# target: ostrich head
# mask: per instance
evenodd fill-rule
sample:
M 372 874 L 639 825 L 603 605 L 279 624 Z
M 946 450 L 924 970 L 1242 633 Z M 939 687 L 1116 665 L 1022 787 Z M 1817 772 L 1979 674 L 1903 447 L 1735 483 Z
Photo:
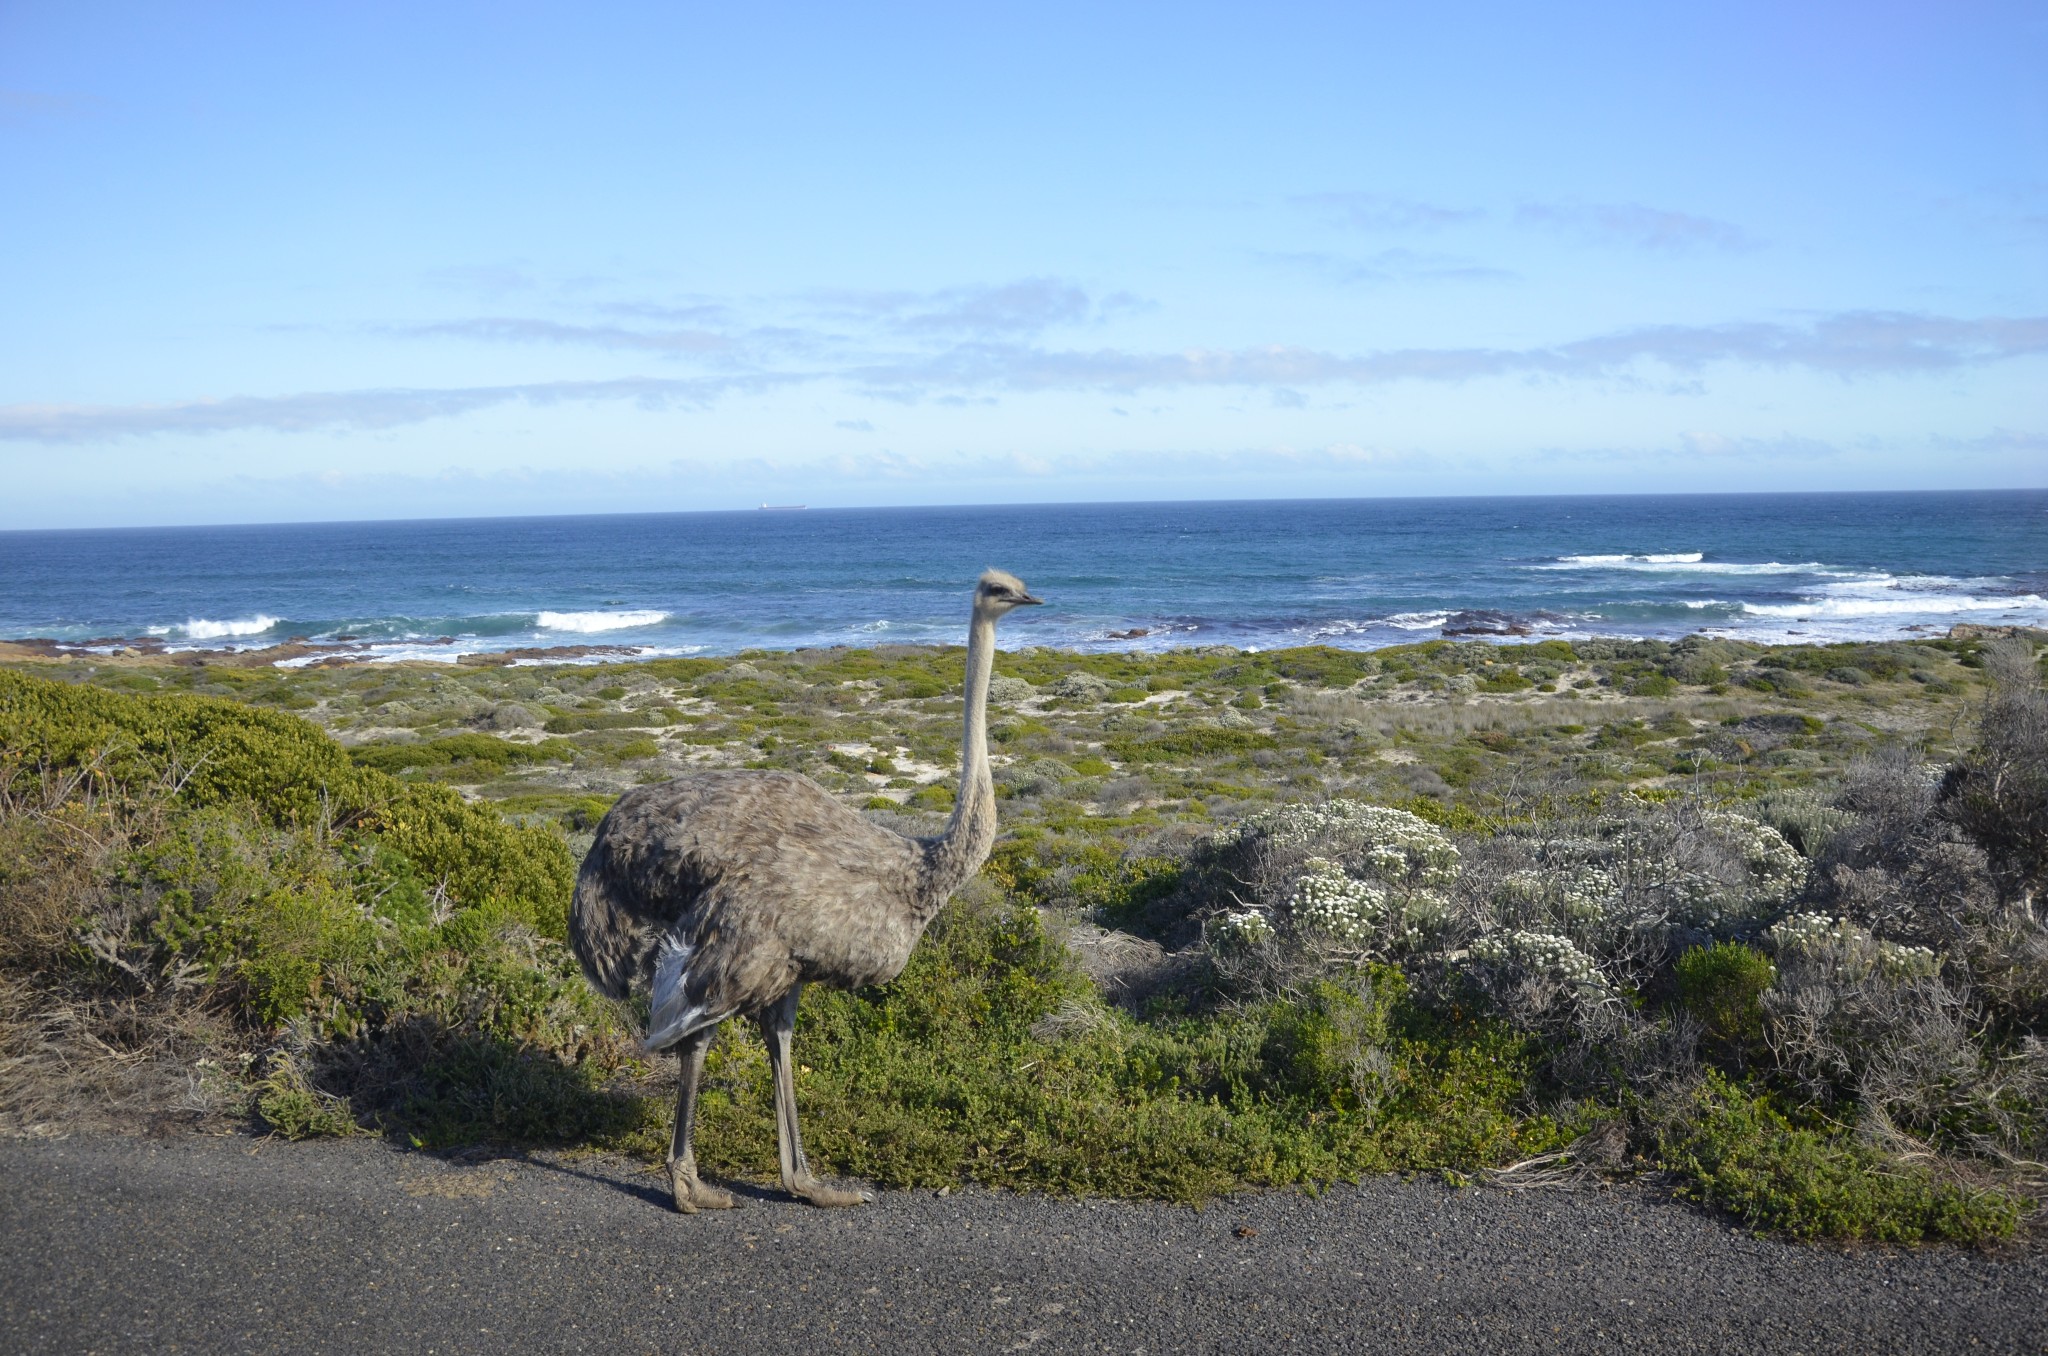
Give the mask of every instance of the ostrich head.
M 992 620 L 1019 606 L 1040 604 L 1044 601 L 1029 594 L 1024 584 L 1014 576 L 1001 570 L 991 569 L 983 573 L 978 582 L 974 600 L 974 609 L 977 616 L 985 616 Z

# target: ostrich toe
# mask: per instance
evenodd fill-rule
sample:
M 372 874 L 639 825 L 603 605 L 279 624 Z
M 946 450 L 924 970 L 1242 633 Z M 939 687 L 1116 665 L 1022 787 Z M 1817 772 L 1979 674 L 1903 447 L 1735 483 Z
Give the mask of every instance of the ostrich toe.
M 674 1202 L 680 1213 L 693 1214 L 706 1209 L 732 1209 L 739 1207 L 739 1202 L 731 1193 L 704 1183 L 693 1173 L 684 1172 L 671 1165 L 671 1179 Z
M 867 1203 L 873 1198 L 871 1193 L 853 1190 L 846 1190 L 829 1186 L 813 1177 L 798 1179 L 788 1184 L 787 1188 L 791 1195 L 814 1206 L 830 1208 L 855 1206 Z

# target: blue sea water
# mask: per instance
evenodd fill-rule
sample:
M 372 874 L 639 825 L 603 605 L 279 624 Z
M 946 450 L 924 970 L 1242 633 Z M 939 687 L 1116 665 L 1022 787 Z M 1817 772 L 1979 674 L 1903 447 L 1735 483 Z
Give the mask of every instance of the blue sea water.
M 297 637 L 367 659 L 433 659 L 512 648 L 599 645 L 638 655 L 722 654 L 753 648 L 960 642 L 971 580 L 989 564 L 1015 571 L 1050 603 L 1006 622 L 1005 645 L 1088 648 L 1271 647 L 1317 643 L 1364 649 L 1451 634 L 1670 637 L 1696 631 L 1764 641 L 1857 639 L 1940 633 L 1956 622 L 2048 626 L 2048 491 L 1282 501 L 777 511 L 0 533 L 0 637 L 92 642 L 141 639 L 171 649 L 264 647 Z

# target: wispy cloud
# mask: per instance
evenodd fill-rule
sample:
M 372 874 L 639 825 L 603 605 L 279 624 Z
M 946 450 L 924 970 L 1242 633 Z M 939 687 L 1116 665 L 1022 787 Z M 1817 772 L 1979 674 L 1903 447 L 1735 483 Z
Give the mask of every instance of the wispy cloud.
M 1685 431 L 1678 435 L 1677 444 L 1680 455 L 1696 459 L 1781 460 L 1809 460 L 1839 455 L 1840 448 L 1823 440 L 1787 434 L 1765 437 L 1749 435 L 1729 435 L 1708 431 Z
M 845 376 L 877 393 L 922 388 L 1077 389 L 1126 392 L 1152 387 L 1370 385 L 1401 381 L 1452 382 L 1509 375 L 1581 379 L 1616 377 L 1643 363 L 1688 373 L 1718 363 L 1813 370 L 1841 376 L 1936 371 L 2048 352 L 2048 317 L 1964 320 L 1897 313 L 1846 313 L 1801 326 L 1769 323 L 1645 327 L 1537 349 L 1400 349 L 1353 356 L 1283 345 L 1231 350 L 1190 349 L 1175 353 L 1136 353 L 1110 349 L 1057 351 L 1019 345 L 964 344 L 922 359 L 852 368 Z
M 927 306 L 915 307 L 895 317 L 895 323 L 909 333 L 1036 333 L 1055 326 L 1084 322 L 1093 312 L 1088 294 L 1079 287 L 1051 279 L 1028 279 L 1008 285 L 936 294 Z
M 2006 429 L 2000 428 L 1986 434 L 1968 438 L 1946 437 L 1927 439 L 1927 445 L 1941 450 L 1978 453 L 1985 452 L 2015 452 L 2048 455 L 2048 432 Z
M 757 301 L 755 310 L 771 315 L 782 312 L 788 324 L 746 324 L 729 304 L 709 301 L 675 305 L 635 301 L 607 302 L 593 308 L 601 315 L 643 324 L 566 321 L 537 317 L 494 315 L 381 327 L 379 332 L 396 337 L 454 339 L 482 342 L 568 345 L 679 356 L 730 355 L 743 344 L 757 355 L 818 358 L 827 353 L 907 341 L 916 345 L 971 340 L 1018 341 L 1058 327 L 1090 324 L 1144 307 L 1138 299 L 1122 292 L 1096 297 L 1077 285 L 1050 278 L 1032 278 L 998 286 L 960 287 L 931 292 L 830 291 Z
M 1754 248 L 1761 242 L 1733 223 L 1702 215 L 1632 203 L 1528 202 L 1521 203 L 1512 213 L 1514 223 L 1565 232 L 1600 243 L 1617 243 L 1666 252 L 1709 250 L 1738 251 Z M 1493 214 L 1483 207 L 1453 206 L 1370 192 L 1328 192 L 1293 196 L 1289 201 L 1339 226 L 1375 234 L 1432 232 L 1489 219 Z
M 1317 252 L 1266 253 L 1261 257 L 1271 263 L 1308 272 L 1324 280 L 1342 285 L 1373 285 L 1406 283 L 1511 281 L 1520 276 L 1509 270 L 1485 265 L 1465 256 L 1391 248 L 1360 258 Z
M 490 296 L 500 296 L 513 292 L 533 290 L 539 286 L 538 280 L 525 265 L 514 263 L 448 265 L 427 270 L 423 279 L 430 285 L 451 290 L 481 293 Z
M 1281 344 L 1234 349 L 1191 348 L 1173 352 L 1051 348 L 1015 341 L 967 341 L 896 355 L 865 354 L 783 370 L 745 366 L 691 331 L 659 335 L 633 331 L 618 345 L 690 357 L 717 357 L 727 368 L 718 375 L 672 379 L 640 377 L 446 389 L 382 389 L 130 406 L 0 405 L 0 440 L 66 443 L 157 433 L 208 434 L 249 428 L 287 431 L 383 429 L 517 401 L 540 406 L 581 401 L 632 401 L 649 408 L 700 408 L 728 394 L 808 383 L 839 383 L 871 396 L 901 401 L 991 402 L 995 393 L 1069 391 L 1125 394 L 1151 388 L 1262 388 L 1286 401 L 1313 387 L 1411 382 L 1452 383 L 1502 377 L 1556 380 L 1630 379 L 1651 372 L 1694 374 L 1718 365 L 1801 370 L 1846 378 L 1942 372 L 2048 353 L 2048 316 L 1964 319 L 1895 312 L 1846 312 L 1798 324 L 1770 322 L 1642 327 L 1532 348 L 1405 348 L 1351 355 Z M 518 322 L 515 328 L 484 334 L 548 342 L 604 342 L 601 328 Z
M 835 421 L 834 427 L 840 430 L 865 434 L 876 432 L 875 425 L 867 419 L 843 419 Z
M 1034 334 L 1059 326 L 1087 323 L 1138 306 L 1137 300 L 1121 292 L 1097 300 L 1077 284 L 1053 278 L 1028 278 L 1000 285 L 951 288 L 933 292 L 828 290 L 811 294 L 811 301 L 835 317 L 868 322 L 908 335 L 949 334 L 988 337 Z
M 706 300 L 683 304 L 665 304 L 637 301 L 604 303 L 596 308 L 602 313 L 677 324 L 728 325 L 734 324 L 734 309 L 722 302 Z
M 669 354 L 707 354 L 729 349 L 733 342 L 722 334 L 700 329 L 645 330 L 608 325 L 569 324 L 540 319 L 507 317 L 482 317 L 461 320 L 384 328 L 383 332 L 394 336 L 426 338 L 457 338 L 482 341 L 578 345 Z
M 154 434 L 200 435 L 255 430 L 293 433 L 319 431 L 375 431 L 461 415 L 517 401 L 536 406 L 589 401 L 627 401 L 646 409 L 701 408 L 737 389 L 766 389 L 784 379 L 759 375 L 739 378 L 675 380 L 635 378 L 444 389 L 380 389 L 123 406 L 35 404 L 0 405 L 0 440 L 61 444 L 92 442 Z
M 1602 243 L 1620 243 L 1669 253 L 1702 250 L 1739 251 L 1754 248 L 1760 243 L 1740 227 L 1715 218 L 1634 204 L 1574 204 L 1529 202 L 1521 205 L 1514 216 L 1518 223 L 1556 229 Z
M 1367 192 L 1324 192 L 1293 196 L 1290 202 L 1308 209 L 1339 225 L 1366 231 L 1431 231 L 1482 219 L 1486 214 L 1482 208 L 1446 206 L 1403 197 Z
M 1179 480 L 1376 469 L 1414 471 L 1435 463 L 1433 456 L 1413 450 L 1352 443 L 1334 443 L 1309 447 L 1278 445 L 1211 451 L 1176 449 L 1127 449 L 1048 455 L 1013 452 L 924 456 L 887 450 L 802 460 L 751 458 L 717 467 L 691 467 L 693 473 L 725 481 L 908 481 L 938 478 L 950 483 L 977 480 L 1072 480 L 1170 477 Z
M 1551 446 L 1539 448 L 1535 454 L 1546 462 L 1643 463 L 1808 462 L 1841 456 L 1844 449 L 1828 441 L 1789 434 L 1767 437 L 1751 435 L 1731 435 L 1710 431 L 1684 431 L 1667 441 L 1628 446 Z

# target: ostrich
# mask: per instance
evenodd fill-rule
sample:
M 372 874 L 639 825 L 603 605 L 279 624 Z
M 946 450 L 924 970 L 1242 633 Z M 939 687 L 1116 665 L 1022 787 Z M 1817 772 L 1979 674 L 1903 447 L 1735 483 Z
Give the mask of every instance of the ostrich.
M 652 985 L 646 1049 L 680 1054 L 680 1084 L 668 1164 L 675 1206 L 684 1213 L 735 1206 L 732 1195 L 699 1180 L 692 1142 L 695 1102 L 706 1050 L 718 1024 L 739 1013 L 759 1022 L 771 1062 L 775 1088 L 781 1187 L 793 1196 L 819 1206 L 854 1206 L 868 1197 L 824 1185 L 809 1170 L 799 1136 L 789 1049 L 801 987 L 813 981 L 854 989 L 895 978 L 938 908 L 986 861 L 996 834 L 995 798 L 987 755 L 986 708 L 997 619 L 1019 606 L 1040 604 L 1014 576 L 993 569 L 980 576 L 973 599 L 966 664 L 961 784 L 950 822 L 936 838 L 911 839 L 873 825 L 803 775 L 777 771 L 718 771 L 637 789 L 622 796 L 603 820 L 579 873 L 570 919 L 570 942 L 595 988 L 616 999 L 637 985 Z

